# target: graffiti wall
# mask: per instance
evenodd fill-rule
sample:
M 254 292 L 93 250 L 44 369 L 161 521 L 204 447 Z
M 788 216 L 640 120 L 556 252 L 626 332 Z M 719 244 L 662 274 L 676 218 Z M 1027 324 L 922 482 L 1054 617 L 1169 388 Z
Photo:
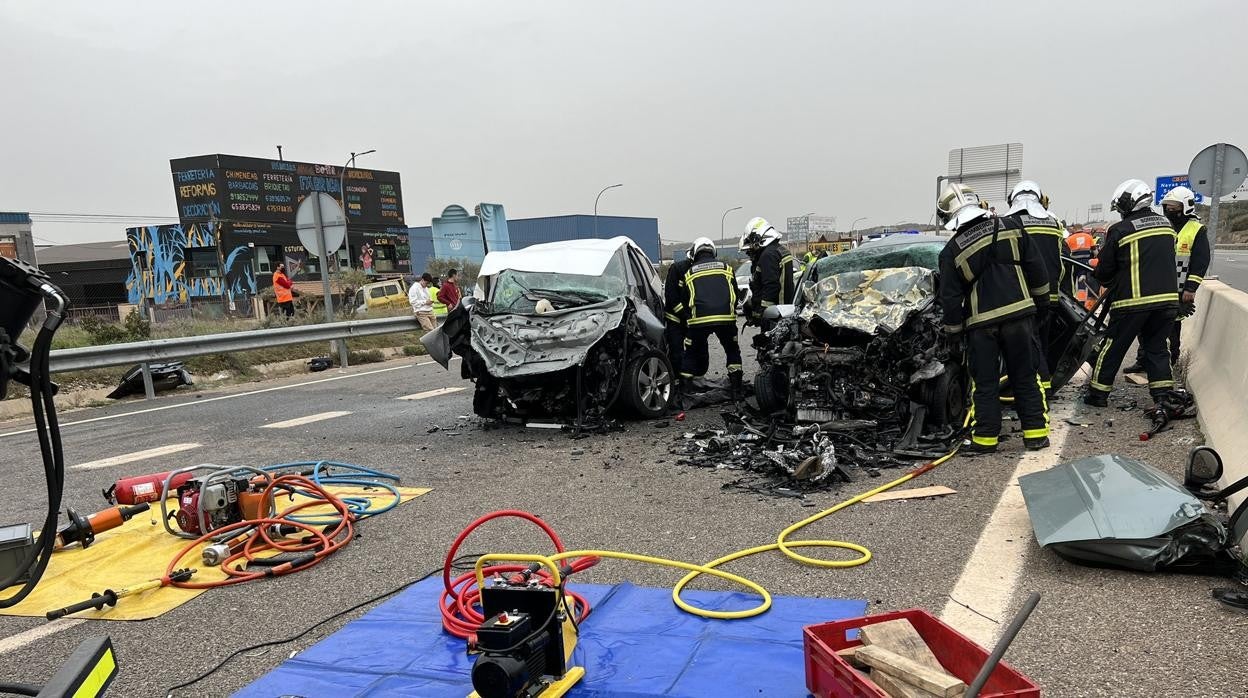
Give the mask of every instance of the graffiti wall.
M 219 224 L 200 223 L 187 226 L 181 225 L 146 226 L 126 229 L 132 268 L 126 284 L 130 303 L 148 300 L 159 304 L 188 302 L 191 298 L 220 298 L 233 303 L 256 293 L 251 250 L 248 246 L 238 246 L 226 251 L 218 246 Z

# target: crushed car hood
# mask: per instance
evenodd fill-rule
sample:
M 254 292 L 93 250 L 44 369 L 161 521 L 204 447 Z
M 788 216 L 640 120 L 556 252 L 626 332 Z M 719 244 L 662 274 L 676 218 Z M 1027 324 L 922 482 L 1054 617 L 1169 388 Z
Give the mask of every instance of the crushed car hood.
M 581 364 L 592 346 L 607 333 L 620 325 L 628 302 L 624 297 L 607 301 L 540 314 L 524 314 L 502 313 L 486 315 L 474 312 L 471 318 L 471 347 L 480 357 L 490 375 L 498 379 L 554 372 Z
M 859 271 L 850 271 L 828 275 L 804 289 L 807 302 L 801 311 L 801 317 L 808 322 L 816 316 L 831 327 L 856 330 L 872 335 L 882 330 L 887 333 L 895 332 L 915 313 L 927 308 L 934 300 L 935 289 L 933 272 L 929 269 L 917 266 Z

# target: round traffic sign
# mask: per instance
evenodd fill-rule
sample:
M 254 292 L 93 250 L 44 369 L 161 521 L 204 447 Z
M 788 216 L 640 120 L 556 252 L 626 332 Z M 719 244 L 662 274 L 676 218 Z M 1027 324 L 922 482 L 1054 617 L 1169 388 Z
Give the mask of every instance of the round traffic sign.
M 1208 147 L 1198 153 L 1189 166 L 1188 176 L 1191 189 L 1206 196 L 1225 196 L 1234 192 L 1248 175 L 1248 158 L 1242 150 L 1230 144 L 1220 143 Z M 1219 192 L 1214 193 L 1215 165 L 1219 146 L 1223 151 Z
M 318 257 L 323 257 L 316 228 L 319 207 L 319 221 L 324 231 L 325 244 L 330 251 L 337 251 L 343 244 L 346 237 L 346 220 L 342 210 L 337 201 L 330 195 L 324 192 L 317 192 L 304 198 L 296 211 L 296 229 L 300 242 L 309 253 Z

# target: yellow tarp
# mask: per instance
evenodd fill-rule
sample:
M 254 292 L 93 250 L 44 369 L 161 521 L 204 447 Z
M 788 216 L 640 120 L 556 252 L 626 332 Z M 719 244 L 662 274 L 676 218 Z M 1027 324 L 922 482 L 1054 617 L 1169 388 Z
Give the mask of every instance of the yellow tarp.
M 110 588 L 117 590 L 159 577 L 164 574 L 170 560 L 191 541 L 168 534 L 159 522 L 160 510 L 155 504 L 149 512 L 137 515 L 120 527 L 99 534 L 94 544 L 85 550 L 76 546 L 54 553 L 40 582 L 28 597 L 14 607 L 0 610 L 0 614 L 7 615 L 43 617 L 47 611 L 62 608 Z M 114 607 L 80 612 L 71 617 L 111 620 L 144 620 L 157 617 L 196 597 L 207 590 L 183 589 L 168 586 L 121 598 Z M 216 567 L 205 568 L 197 549 L 183 557 L 180 566 L 198 569 L 192 580 L 198 582 L 226 579 L 226 575 Z M 325 489 L 335 494 L 354 497 L 367 496 L 382 504 L 394 498 L 387 490 L 363 491 L 357 487 L 331 487 Z M 429 488 L 399 487 L 403 503 L 429 492 Z M 300 516 L 333 511 L 332 507 L 325 505 L 299 510 Z M 377 525 L 387 517 L 382 513 L 376 522 L 365 522 L 364 525 Z M 18 587 L 11 587 L 2 596 L 10 596 Z M 176 500 L 170 499 L 170 511 L 176 508 Z M 283 510 L 283 500 L 279 499 L 278 510 Z M 366 540 L 354 545 L 368 545 Z M 332 557 L 324 563 L 333 565 Z

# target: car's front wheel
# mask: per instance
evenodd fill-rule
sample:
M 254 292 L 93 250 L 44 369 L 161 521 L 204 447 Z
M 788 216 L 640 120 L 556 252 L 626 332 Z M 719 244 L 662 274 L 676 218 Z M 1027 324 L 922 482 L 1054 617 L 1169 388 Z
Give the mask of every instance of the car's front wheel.
M 674 374 L 668 358 L 661 352 L 651 350 L 640 355 L 629 364 L 624 376 L 624 384 L 621 390 L 621 397 L 627 407 L 643 418 L 657 418 L 666 414 L 674 383 Z

